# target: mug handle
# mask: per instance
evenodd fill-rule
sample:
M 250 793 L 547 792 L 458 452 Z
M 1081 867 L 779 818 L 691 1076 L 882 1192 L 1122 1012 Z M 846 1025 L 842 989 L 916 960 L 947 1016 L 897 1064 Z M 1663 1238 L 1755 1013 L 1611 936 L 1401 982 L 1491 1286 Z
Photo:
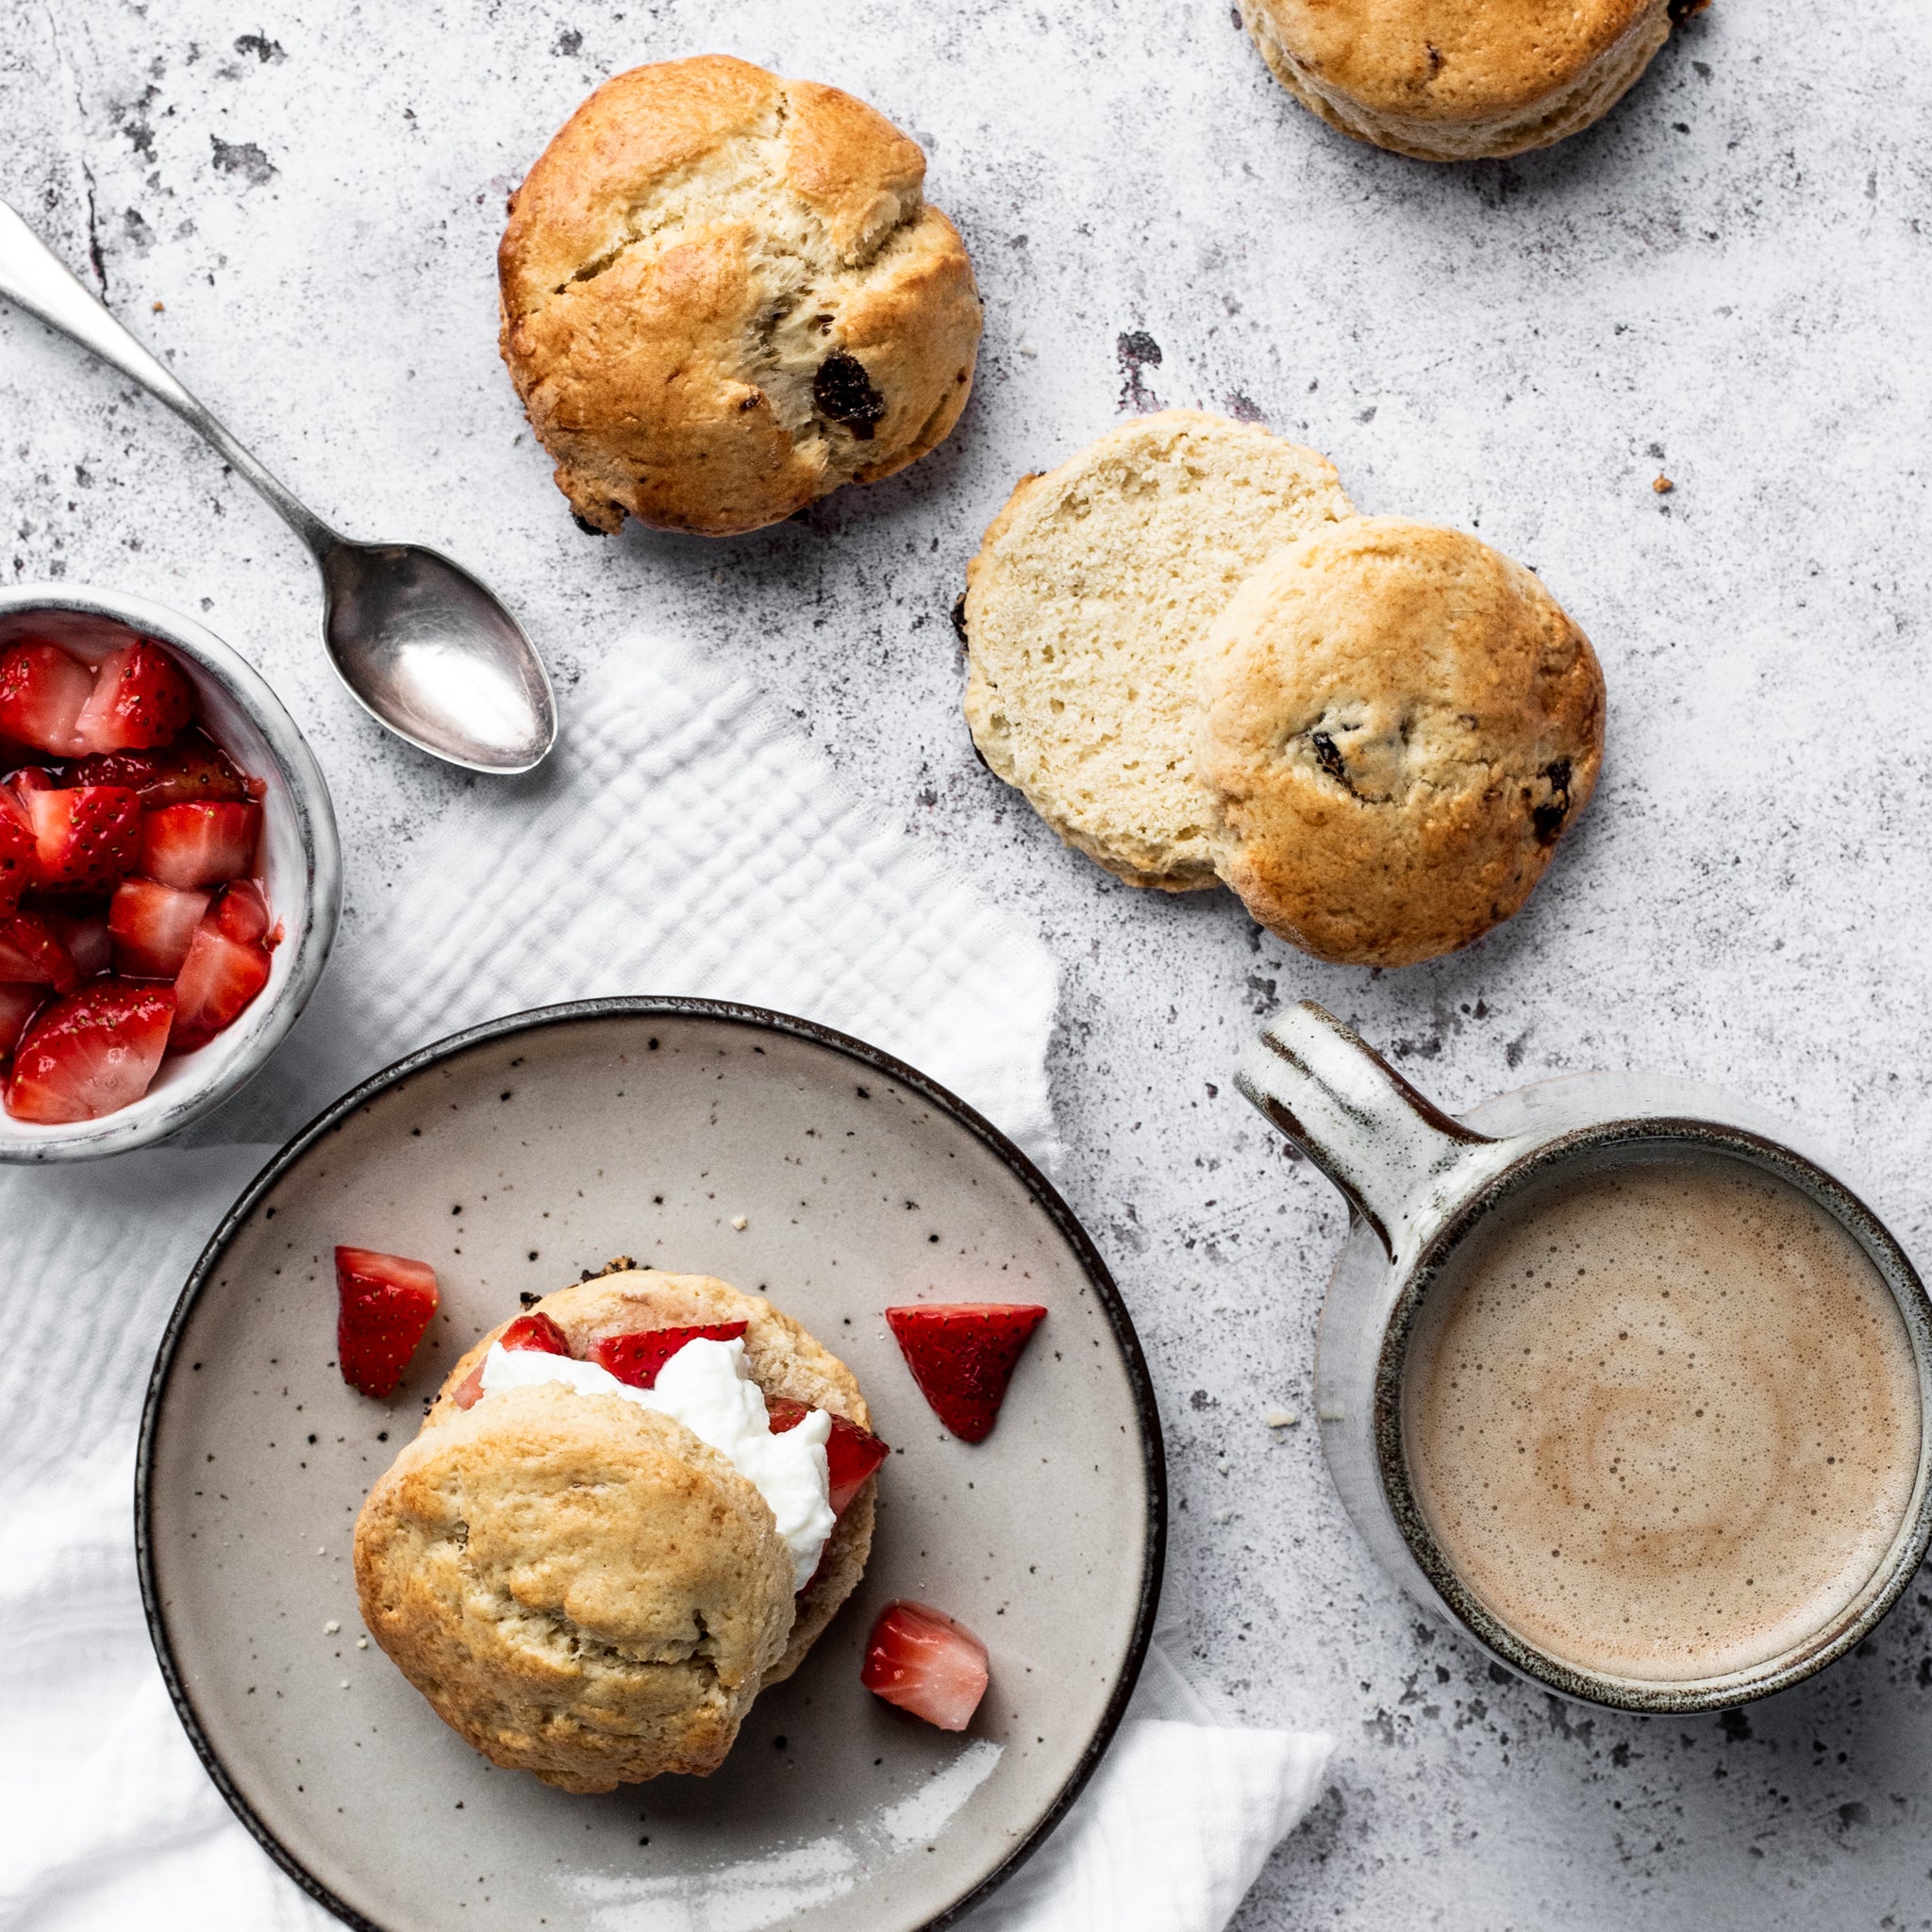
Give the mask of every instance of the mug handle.
M 1273 1020 L 1247 1054 L 1236 1079 L 1241 1091 L 1339 1188 L 1394 1260 L 1402 1224 L 1431 1209 L 1441 1210 L 1468 1190 L 1472 1150 L 1499 1145 L 1441 1111 L 1349 1028 L 1318 1004 L 1306 1000 Z

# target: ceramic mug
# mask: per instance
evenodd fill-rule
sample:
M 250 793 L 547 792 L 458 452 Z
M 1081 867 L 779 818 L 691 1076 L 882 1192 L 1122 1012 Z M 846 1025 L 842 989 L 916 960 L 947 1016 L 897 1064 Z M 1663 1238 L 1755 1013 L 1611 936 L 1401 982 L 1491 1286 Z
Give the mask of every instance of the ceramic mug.
M 1794 1142 L 1797 1134 L 1730 1097 L 1672 1078 L 1591 1074 L 1553 1080 L 1495 1098 L 1458 1121 L 1439 1109 L 1346 1027 L 1317 1005 L 1305 1003 L 1274 1019 L 1251 1051 L 1238 1077 L 1241 1091 L 1348 1198 L 1352 1221 L 1321 1312 L 1315 1391 L 1323 1446 L 1342 1502 L 1380 1562 L 1426 1609 L 1459 1627 L 1507 1667 L 1566 1695 L 1625 1709 L 1688 1711 L 1729 1707 L 1795 1683 L 1857 1646 L 1906 1589 L 1932 1536 L 1932 1304 L 1905 1252 L 1870 1208 Z M 1779 1656 L 1722 1676 L 1659 1683 L 1605 1674 L 1552 1656 L 1526 1641 L 1482 1603 L 1447 1560 L 1413 1492 L 1404 1452 L 1401 1400 L 1406 1364 L 1423 1302 L 1458 1245 L 1500 1209 L 1551 1176 L 1677 1156 L 1723 1155 L 1794 1186 L 1849 1232 L 1876 1268 L 1897 1304 L 1916 1359 L 1921 1424 L 1916 1481 L 1898 1533 L 1867 1582 L 1834 1619 Z

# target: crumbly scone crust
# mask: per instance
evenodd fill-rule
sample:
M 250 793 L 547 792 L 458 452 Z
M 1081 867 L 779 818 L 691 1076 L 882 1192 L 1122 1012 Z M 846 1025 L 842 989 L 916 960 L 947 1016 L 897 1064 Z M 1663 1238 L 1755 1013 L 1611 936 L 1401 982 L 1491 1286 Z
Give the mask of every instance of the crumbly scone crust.
M 756 1488 L 682 1425 L 626 1402 L 542 1388 L 500 1391 L 464 1410 L 451 1397 L 507 1324 L 481 1339 L 452 1369 L 415 1438 L 372 1491 L 357 1524 L 355 1567 L 369 1630 L 450 1725 L 496 1764 L 528 1769 L 560 1789 L 591 1792 L 672 1772 L 706 1774 L 721 1763 L 758 1690 L 791 1674 L 861 1576 L 873 1532 L 874 1478 L 836 1524 L 812 1592 L 794 1600 L 790 1557 Z M 600 1338 L 648 1328 L 745 1320 L 746 1362 L 765 1392 L 829 1409 L 869 1428 L 870 1414 L 850 1371 L 787 1315 L 711 1277 L 663 1274 L 625 1264 L 538 1301 L 582 1356 Z
M 1601 119 L 1639 78 L 1672 30 L 1667 0 L 1241 0 L 1241 11 L 1251 37 L 1279 82 L 1317 116 L 1354 138 L 1422 159 L 1449 160 L 1516 155 L 1558 142 Z
M 1220 871 L 1257 919 L 1317 958 L 1386 967 L 1413 963 L 1464 945 L 1520 908 L 1594 789 L 1602 756 L 1606 691 L 1590 641 L 1531 573 L 1467 534 L 1397 518 L 1357 518 L 1280 550 L 1236 593 L 1196 663 L 1201 723 L 1196 769 L 1220 805 Z
M 953 428 L 969 395 L 983 318 L 970 262 L 953 225 L 923 200 L 923 151 L 872 108 L 831 87 L 782 78 L 730 57 L 709 56 L 635 68 L 597 88 L 558 134 L 515 194 L 499 251 L 502 353 L 534 430 L 557 462 L 556 479 L 586 526 L 614 532 L 627 513 L 654 526 L 724 536 L 775 523 L 846 482 L 874 482 L 927 453 Z
M 976 746 L 991 772 L 1018 790 L 1064 841 L 1133 885 L 1180 892 L 1215 885 L 1209 804 L 1192 777 L 1193 724 L 1185 659 L 1241 581 L 1275 546 L 1352 512 L 1328 460 L 1259 426 L 1195 410 L 1166 410 L 1121 424 L 1052 472 L 1022 478 L 968 566 L 963 618 L 970 664 L 963 708 Z

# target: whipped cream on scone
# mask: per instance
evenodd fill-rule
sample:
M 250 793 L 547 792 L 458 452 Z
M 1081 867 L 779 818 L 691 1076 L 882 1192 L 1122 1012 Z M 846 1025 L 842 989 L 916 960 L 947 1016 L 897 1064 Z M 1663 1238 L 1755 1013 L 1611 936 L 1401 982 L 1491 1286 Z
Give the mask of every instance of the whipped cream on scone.
M 871 1542 L 875 1467 L 884 1455 L 851 1372 L 786 1314 L 719 1281 L 619 1264 L 602 1275 L 558 1291 L 481 1339 L 451 1370 L 419 1433 L 374 1486 L 357 1524 L 355 1567 L 369 1632 L 446 1722 L 487 1757 L 566 1790 L 595 1792 L 672 1772 L 705 1774 L 724 1760 L 758 1690 L 791 1674 L 859 1579 Z M 670 1339 L 644 1372 L 613 1351 Z

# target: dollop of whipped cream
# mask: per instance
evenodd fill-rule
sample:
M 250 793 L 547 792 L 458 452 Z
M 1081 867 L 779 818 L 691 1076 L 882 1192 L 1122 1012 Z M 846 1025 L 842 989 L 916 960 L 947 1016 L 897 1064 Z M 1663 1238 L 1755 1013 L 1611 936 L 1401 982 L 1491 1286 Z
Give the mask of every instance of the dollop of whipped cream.
M 825 1410 L 813 1408 L 792 1430 L 773 1434 L 764 1395 L 746 1369 L 741 1339 L 725 1341 L 699 1339 L 688 1342 L 661 1367 L 653 1390 L 625 1385 L 597 1363 L 530 1350 L 507 1351 L 494 1343 L 486 1357 L 481 1380 L 483 1392 L 557 1383 L 581 1392 L 613 1395 L 673 1418 L 730 1461 L 764 1496 L 791 1556 L 795 1591 L 803 1589 L 815 1572 L 835 1520 L 829 1502 L 827 1442 L 832 1420 Z

